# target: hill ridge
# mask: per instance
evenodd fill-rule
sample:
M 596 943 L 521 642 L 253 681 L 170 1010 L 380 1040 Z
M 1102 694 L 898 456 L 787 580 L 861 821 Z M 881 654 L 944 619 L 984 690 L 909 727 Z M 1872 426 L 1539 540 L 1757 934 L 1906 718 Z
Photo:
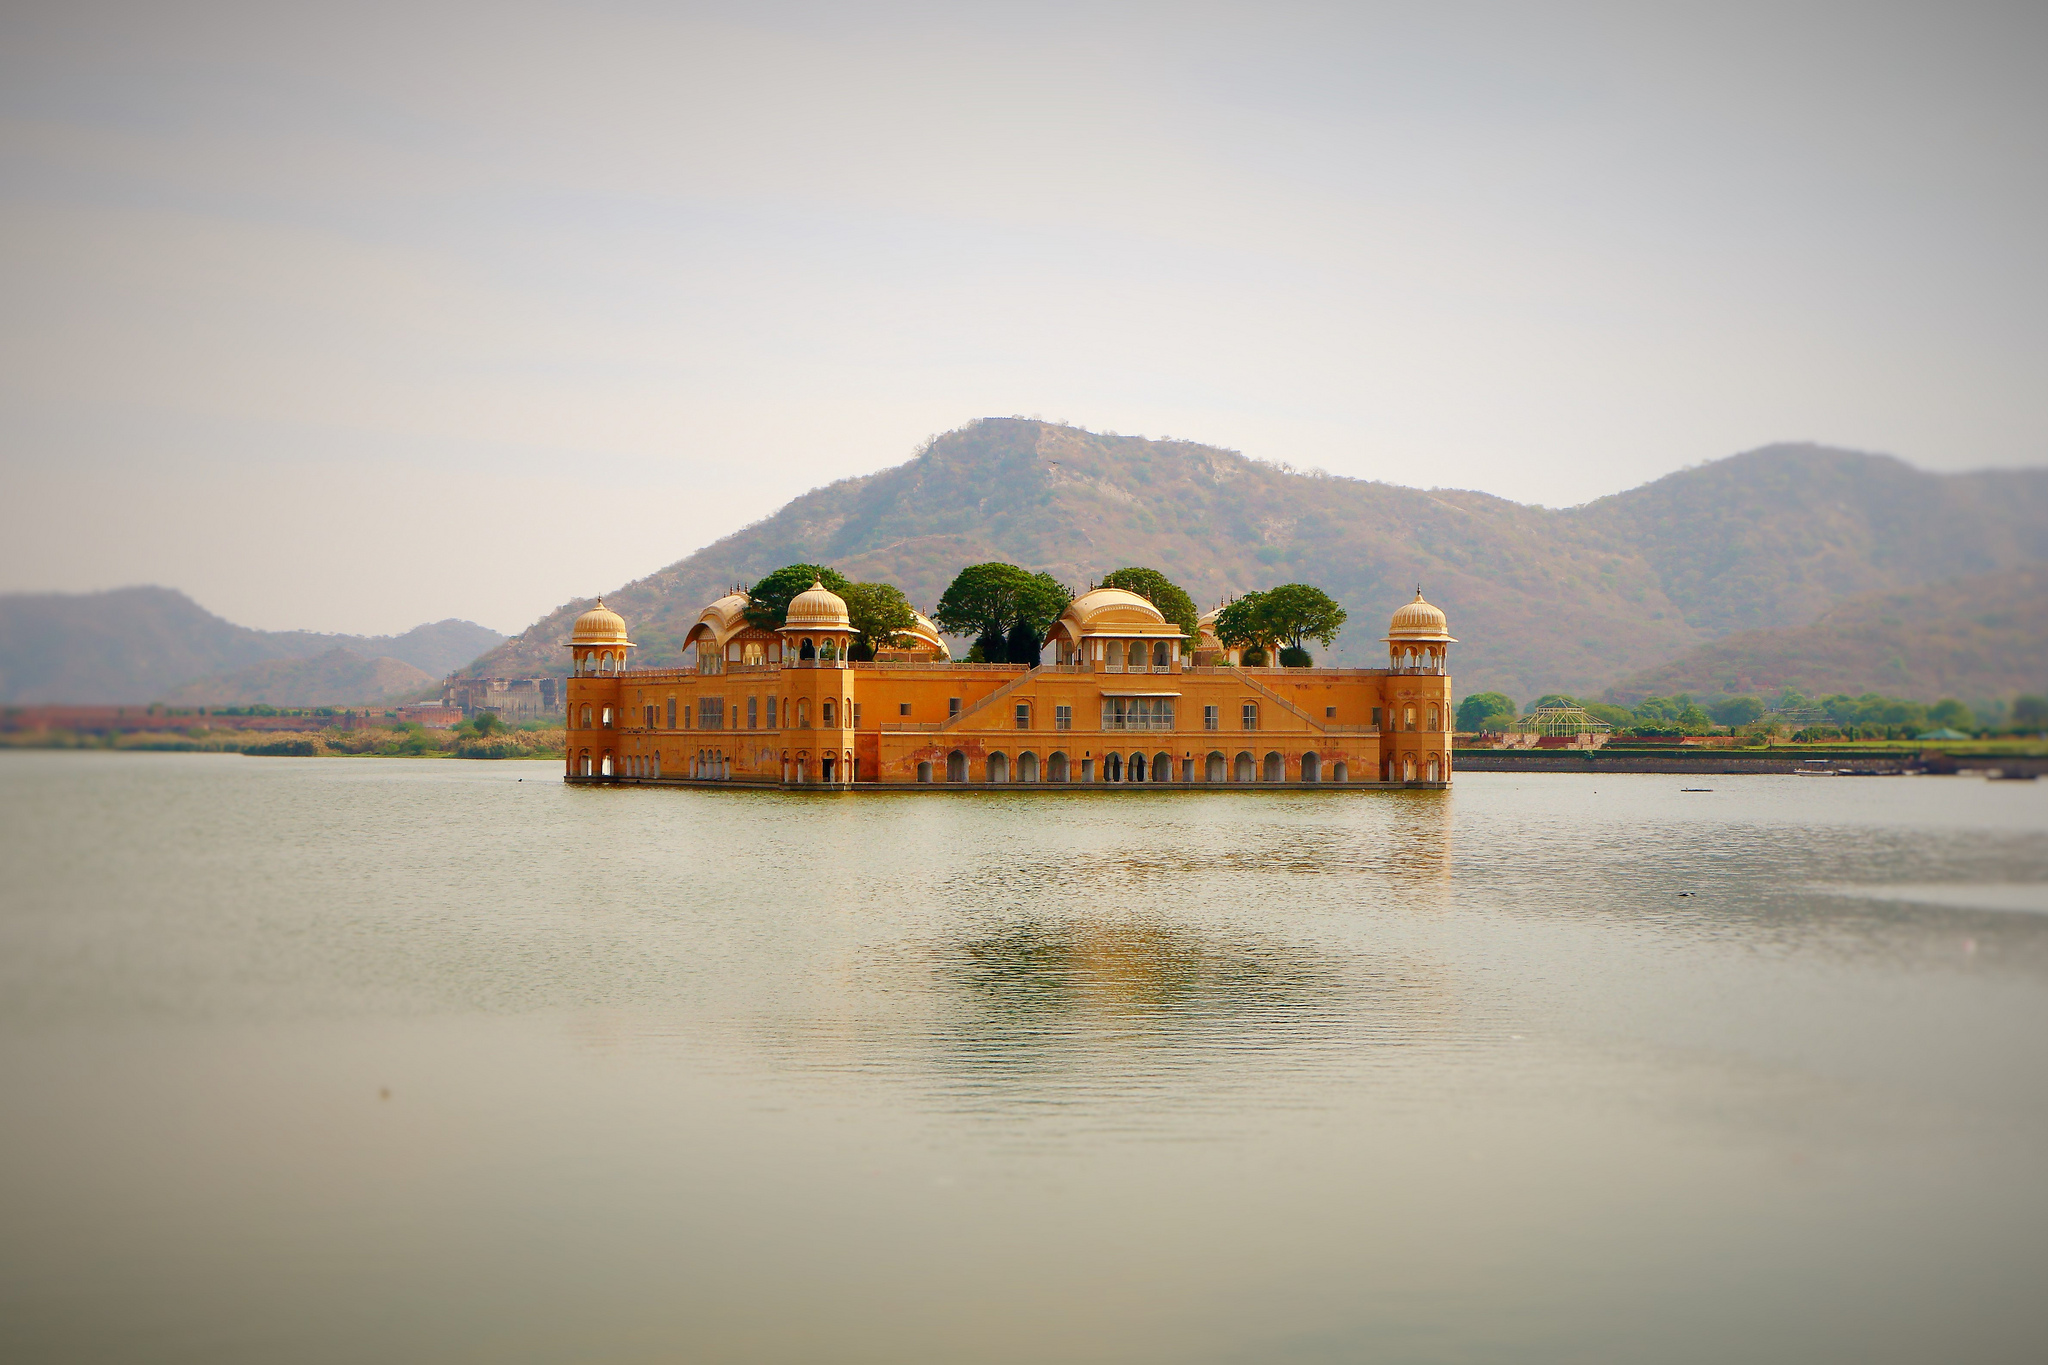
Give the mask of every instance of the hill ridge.
M 1020 418 L 987 418 L 931 439 L 907 462 L 808 490 L 773 513 L 603 597 L 627 617 L 644 664 L 681 662 L 680 641 L 702 606 L 725 588 L 794 561 L 831 562 L 853 579 L 884 578 L 928 606 L 962 564 L 998 557 L 1077 585 L 1123 564 L 1150 564 L 1176 579 L 1200 602 L 1293 579 L 1320 583 L 1348 607 L 1352 621 L 1329 661 L 1372 663 L 1383 620 L 1420 581 L 1466 641 L 1457 660 L 1461 690 L 1589 693 L 1730 632 L 1807 621 L 1849 596 L 2048 560 L 2048 470 L 1929 474 L 1892 457 L 1805 443 L 1767 445 L 1564 510 L 1525 505 L 1476 490 L 1419 487 L 1305 471 L 1187 440 L 1129 437 Z M 521 674 L 562 672 L 569 624 L 594 598 L 577 598 L 545 616 L 464 671 Z

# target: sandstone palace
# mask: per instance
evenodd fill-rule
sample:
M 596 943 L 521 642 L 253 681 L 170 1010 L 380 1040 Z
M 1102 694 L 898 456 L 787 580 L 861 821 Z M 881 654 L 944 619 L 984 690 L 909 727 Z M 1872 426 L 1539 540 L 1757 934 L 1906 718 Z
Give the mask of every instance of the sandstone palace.
M 846 601 L 820 584 L 793 597 L 780 629 L 761 629 L 746 620 L 747 595 L 735 592 L 707 606 L 686 639 L 695 667 L 636 669 L 626 622 L 601 603 L 575 621 L 567 696 L 570 782 L 898 790 L 974 787 L 1232 784 L 1267 788 L 1445 784 L 1450 776 L 1451 687 L 1446 617 L 1420 596 L 1391 616 L 1386 668 L 1250 668 L 1212 635 L 1215 612 L 1201 619 L 1201 638 L 1192 642 L 1145 597 L 1118 588 L 1096 588 L 1072 600 L 1042 643 L 1057 659 L 1041 665 L 956 663 L 928 618 L 871 661 L 850 661 L 853 633 Z

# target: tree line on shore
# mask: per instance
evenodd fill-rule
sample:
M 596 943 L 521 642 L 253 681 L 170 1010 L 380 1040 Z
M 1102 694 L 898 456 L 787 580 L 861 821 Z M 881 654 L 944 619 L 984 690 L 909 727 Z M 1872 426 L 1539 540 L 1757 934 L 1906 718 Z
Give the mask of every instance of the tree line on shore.
M 1814 698 L 1788 687 L 1772 700 L 1753 695 L 1730 695 L 1698 700 L 1687 694 L 1647 697 L 1632 707 L 1552 693 L 1532 701 L 1524 711 L 1507 695 L 1492 690 L 1464 697 L 1456 709 L 1456 725 L 1461 732 L 1512 732 L 1539 708 L 1578 707 L 1621 733 L 1647 737 L 1747 733 L 1783 733 L 1796 740 L 1869 739 L 1911 739 L 1939 730 L 1975 735 L 2048 731 L 2048 697 L 2026 695 L 1969 705 L 1952 698 L 1931 703 L 1870 693 L 1854 696 L 1835 694 Z

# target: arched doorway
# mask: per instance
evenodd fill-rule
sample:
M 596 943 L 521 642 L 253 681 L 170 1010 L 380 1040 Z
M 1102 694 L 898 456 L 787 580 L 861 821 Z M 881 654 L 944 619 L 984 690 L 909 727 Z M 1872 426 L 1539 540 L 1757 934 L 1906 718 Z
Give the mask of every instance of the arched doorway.
M 947 782 L 966 782 L 968 765 L 964 752 L 955 749 L 947 755 Z
M 1415 780 L 1416 770 L 1414 756 L 1410 754 L 1403 756 L 1401 767 L 1403 781 L 1410 782 Z
M 610 750 L 605 750 L 602 756 L 599 770 L 601 775 L 605 777 L 611 777 L 615 776 L 613 756 Z
M 1040 780 L 1040 763 L 1034 752 L 1026 751 L 1018 756 L 1016 780 L 1020 782 L 1035 783 Z
M 917 764 L 917 781 L 921 783 L 930 783 L 933 779 L 933 765 L 928 759 Z
M 1204 770 L 1204 781 L 1218 783 L 1224 782 L 1227 777 L 1227 760 L 1219 751 L 1212 751 L 1206 756 Z
M 1147 768 L 1147 759 L 1142 753 L 1133 753 L 1129 758 L 1126 770 L 1128 780 L 1132 782 L 1142 782 L 1146 780 Z
M 1232 780 L 1236 782 L 1253 782 L 1256 778 L 1256 766 L 1255 761 L 1249 752 L 1240 752 L 1235 759 Z
M 1431 782 L 1437 782 L 1441 780 L 1440 773 L 1440 759 L 1435 755 L 1431 755 L 1428 760 L 1427 769 L 1427 780 Z
M 835 755 L 828 753 L 821 755 L 820 764 L 821 780 L 825 783 L 832 783 L 836 780 L 837 762 Z
M 1349 781 L 1347 762 L 1341 759 L 1332 765 L 1330 780 L 1339 783 L 1343 783 Z
M 1321 767 L 1319 754 L 1311 751 L 1303 755 L 1301 762 L 1301 782 L 1313 782 L 1321 780 Z
M 1278 752 L 1270 752 L 1265 756 L 1263 768 L 1263 780 L 1267 782 L 1280 782 L 1285 780 L 1285 760 Z
M 1117 782 L 1122 780 L 1122 759 L 1119 755 L 1112 753 L 1105 756 L 1104 765 L 1104 780 L 1110 782 Z
M 1170 782 L 1173 771 L 1173 761 L 1170 754 L 1162 752 L 1154 754 L 1151 766 L 1152 780 L 1156 783 Z
M 1062 751 L 1057 751 L 1047 760 L 1047 780 L 1057 783 L 1067 783 L 1070 779 L 1068 756 Z
M 1001 753 L 993 753 L 987 757 L 987 781 L 993 783 L 1009 781 L 1009 764 L 1007 756 Z
M 581 750 L 580 761 L 580 775 L 587 778 L 593 775 L 593 760 L 589 749 Z

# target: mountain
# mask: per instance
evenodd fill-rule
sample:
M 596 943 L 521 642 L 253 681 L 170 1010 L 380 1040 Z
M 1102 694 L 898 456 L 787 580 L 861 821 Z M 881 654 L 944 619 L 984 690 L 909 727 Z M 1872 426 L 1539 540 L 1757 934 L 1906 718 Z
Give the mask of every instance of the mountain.
M 312 658 L 273 659 L 184 684 L 158 699 L 176 705 L 243 705 L 264 703 L 275 706 L 342 706 L 393 701 L 434 688 L 441 677 L 393 657 L 367 657 L 339 646 Z
M 180 592 L 159 587 L 137 587 L 89 594 L 0 594 L 0 701 L 87 704 L 141 704 L 161 699 L 187 683 L 272 660 L 312 658 L 340 648 L 367 659 L 387 657 L 438 679 L 507 638 L 474 623 L 452 619 L 418 627 L 400 636 L 368 637 L 300 632 L 265 632 L 237 626 L 204 610 Z
M 998 557 L 1079 585 L 1121 564 L 1161 568 L 1206 605 L 1229 593 L 1295 580 L 1321 584 L 1349 608 L 1352 621 L 1327 662 L 1376 662 L 1385 618 L 1420 585 L 1466 642 L 1454 655 L 1461 690 L 1498 690 L 1523 700 L 1554 690 L 1589 694 L 1734 631 L 1807 622 L 1844 598 L 2048 560 L 2048 470 L 1931 475 L 1888 457 L 1803 445 L 1776 446 L 1684 471 L 1581 507 L 1554 511 L 1465 490 L 1415 488 L 1294 470 L 1192 442 L 1124 437 L 1023 419 L 987 419 L 937 438 L 907 464 L 811 491 L 766 518 L 604 598 L 628 618 L 644 665 L 681 662 L 680 642 L 702 606 L 727 588 L 793 561 L 831 562 L 854 579 L 888 579 L 928 608 L 962 564 Z M 591 598 L 561 607 L 464 670 L 503 677 L 563 672 L 570 624 Z
M 1903 592 L 1870 594 L 1842 603 L 1806 625 L 1735 633 L 1624 680 L 1608 690 L 1607 699 L 1631 706 L 1647 695 L 1775 694 L 1789 686 L 1810 696 L 1876 693 L 1930 701 L 1951 697 L 1972 701 L 2048 691 L 2048 569 L 2031 567 L 1965 578 Z

